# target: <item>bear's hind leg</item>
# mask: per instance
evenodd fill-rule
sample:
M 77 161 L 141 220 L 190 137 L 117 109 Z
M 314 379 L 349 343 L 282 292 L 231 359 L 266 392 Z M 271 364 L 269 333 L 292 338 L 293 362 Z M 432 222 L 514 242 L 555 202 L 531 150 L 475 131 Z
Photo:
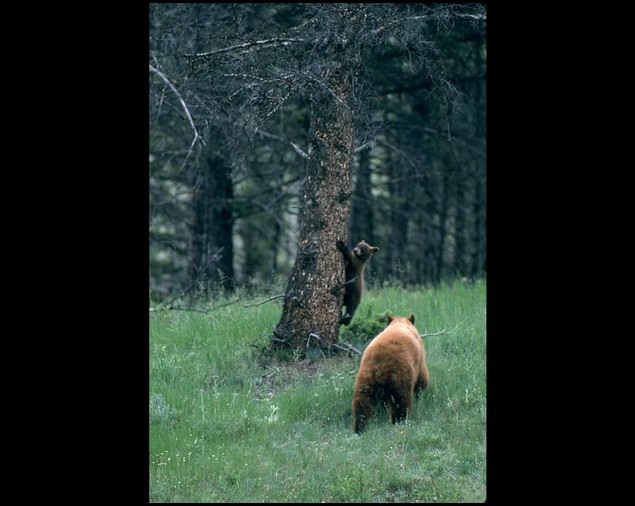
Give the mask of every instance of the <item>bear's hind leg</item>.
M 409 395 L 404 395 L 398 392 L 393 392 L 388 398 L 387 402 L 390 413 L 390 421 L 394 424 L 403 422 L 411 410 L 411 400 Z
M 418 401 L 420 395 L 427 386 L 427 383 L 424 382 L 420 380 L 418 380 L 415 384 L 414 391 L 415 397 Z
M 424 389 L 429 385 L 430 381 L 429 371 L 424 361 L 422 361 L 418 374 L 417 381 L 418 390 L 420 391 Z
M 358 434 L 364 431 L 367 423 L 372 414 L 373 410 L 372 402 L 370 400 L 367 396 L 361 395 L 354 398 L 352 407 L 353 427 L 353 431 Z

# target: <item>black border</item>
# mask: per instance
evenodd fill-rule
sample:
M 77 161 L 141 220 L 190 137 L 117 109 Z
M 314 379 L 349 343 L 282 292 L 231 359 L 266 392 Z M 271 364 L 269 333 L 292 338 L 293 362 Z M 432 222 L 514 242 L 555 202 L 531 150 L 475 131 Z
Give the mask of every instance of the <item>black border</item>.
M 487 502 L 524 503 L 610 503 L 632 497 L 632 357 L 631 351 L 632 317 L 632 209 L 632 21 L 630 5 L 511 5 L 489 2 L 488 7 L 488 274 L 487 351 L 488 417 L 487 440 Z
M 3 4 L 5 132 L 3 187 L 5 258 L 4 381 L 5 407 L 3 500 L 12 503 L 145 503 L 149 501 L 148 376 L 147 136 L 148 122 L 148 5 L 25 5 Z
M 511 5 L 489 2 L 488 7 L 488 355 L 487 502 L 613 502 L 632 498 L 632 247 L 632 11 L 629 4 L 575 5 Z M 5 502 L 132 503 L 148 501 L 148 453 L 147 186 L 147 5 L 17 6 L 2 5 L 6 63 L 4 124 L 8 137 L 3 166 L 5 281 L 4 357 L 5 427 L 4 436 Z

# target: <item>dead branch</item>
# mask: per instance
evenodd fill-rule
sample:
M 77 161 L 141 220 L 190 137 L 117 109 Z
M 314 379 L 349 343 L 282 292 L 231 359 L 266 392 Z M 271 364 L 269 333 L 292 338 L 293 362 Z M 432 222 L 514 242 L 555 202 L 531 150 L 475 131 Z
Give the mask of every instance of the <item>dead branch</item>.
M 308 351 L 310 343 L 310 339 L 313 338 L 317 340 L 317 347 L 320 352 L 321 353 L 323 358 L 326 358 L 326 354 L 325 356 L 323 349 L 322 351 L 321 339 L 319 335 L 315 333 L 311 332 L 308 335 L 305 347 Z
M 318 341 L 318 347 L 321 347 L 321 339 L 319 335 L 315 333 L 311 332 L 312 333 L 309 333 L 307 338 L 306 347 L 308 349 L 310 342 L 310 340 L 312 337 Z
M 434 336 L 438 335 L 447 334 L 447 331 L 444 329 L 438 332 L 432 333 L 419 334 L 421 338 L 425 337 Z
M 186 161 L 189 157 L 195 144 L 199 140 L 205 146 L 205 142 L 203 138 L 199 133 L 195 125 L 189 110 L 184 100 L 179 92 L 176 88 L 164 74 L 153 66 L 154 65 L 149 64 L 149 69 L 160 77 L 171 89 L 175 94 L 184 110 L 190 124 L 194 132 L 194 137 L 189 149 L 186 159 Z
M 252 304 L 243 304 L 243 307 L 247 308 L 257 306 L 285 296 L 284 294 L 279 294 L 262 301 Z
M 439 17 L 435 15 L 419 15 L 415 16 L 412 16 L 397 20 L 380 27 L 372 31 L 371 34 L 375 36 L 393 26 L 397 24 L 402 24 L 407 21 L 413 21 L 433 19 L 438 19 Z M 488 17 L 484 14 L 456 13 L 454 13 L 447 17 L 462 18 L 467 18 L 472 19 L 475 21 L 486 21 Z
M 150 312 L 169 311 L 185 311 L 194 312 L 207 313 L 210 311 L 195 308 L 183 307 L 175 307 L 168 306 L 164 307 L 159 307 L 155 308 L 151 307 L 149 309 Z
M 277 333 L 275 331 L 274 334 L 271 338 L 273 342 L 274 341 L 286 344 L 287 345 L 289 345 L 289 337 L 284 338 L 280 338 L 276 337 Z
M 315 82 L 328 91 L 341 105 L 350 110 L 350 106 L 346 103 L 325 83 L 316 77 L 308 76 L 309 80 Z
M 304 39 L 292 38 L 272 38 L 263 40 L 248 42 L 212 51 L 200 53 L 191 53 L 182 55 L 191 58 L 208 58 L 215 55 L 242 49 L 247 49 L 256 46 L 265 47 L 271 45 L 287 45 L 291 43 L 301 43 L 306 41 Z
M 463 320 L 457 324 L 454 328 L 448 331 L 445 330 L 447 329 L 444 329 L 438 332 L 432 333 L 430 333 L 420 334 L 420 337 L 426 337 L 440 335 L 445 334 L 450 335 L 456 331 L 465 320 Z
M 341 342 L 342 343 L 331 343 L 330 347 L 331 346 L 337 348 L 343 351 L 353 352 L 361 356 L 362 352 L 350 344 Z
M 195 308 L 191 307 L 175 307 L 167 305 L 160 307 L 155 308 L 151 307 L 149 309 L 150 312 L 164 311 L 185 311 L 192 312 L 207 313 L 239 302 L 239 299 L 237 299 L 232 301 L 222 304 L 215 306 L 208 310 Z
M 296 152 L 300 156 L 305 159 L 309 159 L 309 155 L 304 151 L 296 144 L 291 141 L 285 139 L 276 135 L 263 131 L 259 129 L 254 130 L 255 133 L 264 137 L 275 139 L 280 141 L 284 143 L 288 143 Z
M 354 148 L 353 152 L 356 153 L 364 150 L 368 148 L 373 149 L 376 142 L 377 141 L 373 140 L 365 143 L 355 148 Z

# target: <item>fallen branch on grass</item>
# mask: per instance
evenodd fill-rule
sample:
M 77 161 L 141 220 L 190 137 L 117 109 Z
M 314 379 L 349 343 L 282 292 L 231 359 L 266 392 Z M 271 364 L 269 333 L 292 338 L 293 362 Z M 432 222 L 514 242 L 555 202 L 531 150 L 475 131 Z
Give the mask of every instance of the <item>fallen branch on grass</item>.
M 150 312 L 165 311 L 169 310 L 174 311 L 186 311 L 193 312 L 208 313 L 217 309 L 231 305 L 240 301 L 237 298 L 236 300 L 215 306 L 208 310 L 189 307 L 182 307 L 164 306 L 156 308 L 150 307 L 149 310 Z
M 342 350 L 342 351 L 353 352 L 359 355 L 363 354 L 359 350 L 353 346 L 347 343 L 331 343 L 330 346 Z
M 463 320 L 452 329 L 450 331 L 446 331 L 446 329 L 433 333 L 431 333 L 419 334 L 421 338 L 425 337 L 441 335 L 449 335 L 456 331 L 465 320 Z
M 425 337 L 434 336 L 438 335 L 447 334 L 447 332 L 445 329 L 438 332 L 432 333 L 430 333 L 420 334 L 420 337 Z

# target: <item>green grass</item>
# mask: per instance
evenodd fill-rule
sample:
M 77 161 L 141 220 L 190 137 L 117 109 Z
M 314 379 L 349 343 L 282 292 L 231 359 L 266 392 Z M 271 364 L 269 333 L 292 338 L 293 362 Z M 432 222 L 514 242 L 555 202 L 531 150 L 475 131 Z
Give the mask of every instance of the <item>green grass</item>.
M 206 313 L 167 311 L 150 313 L 150 498 L 152 502 L 477 502 L 485 501 L 485 397 L 485 282 L 470 285 L 458 282 L 433 289 L 410 290 L 390 286 L 367 291 L 350 328 L 342 331 L 341 340 L 363 347 L 369 335 L 363 335 L 365 326 L 375 329 L 373 320 L 387 309 L 397 316 L 414 312 L 419 333 L 430 333 L 445 329 L 453 333 L 424 338 L 432 382 L 404 424 L 392 425 L 381 409 L 371 420 L 367 431 L 358 437 L 351 430 L 352 389 L 360 357 L 342 355 L 314 362 L 306 360 L 290 364 L 265 359 L 261 353 L 280 317 L 280 301 L 243 309 L 242 302 Z

